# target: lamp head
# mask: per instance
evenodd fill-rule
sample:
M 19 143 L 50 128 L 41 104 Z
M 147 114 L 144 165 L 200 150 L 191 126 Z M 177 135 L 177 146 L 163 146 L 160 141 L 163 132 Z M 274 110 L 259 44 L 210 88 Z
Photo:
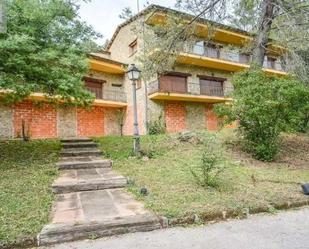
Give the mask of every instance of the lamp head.
M 127 73 L 129 79 L 133 81 L 135 81 L 139 79 L 141 71 L 134 65 L 136 64 L 131 64 L 126 72 L 126 75 Z

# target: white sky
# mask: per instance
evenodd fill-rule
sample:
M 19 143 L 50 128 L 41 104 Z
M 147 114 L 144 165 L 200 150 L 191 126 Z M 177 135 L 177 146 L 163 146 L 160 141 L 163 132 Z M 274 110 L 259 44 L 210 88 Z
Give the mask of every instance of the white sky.
M 106 38 L 110 39 L 117 26 L 118 25 L 125 21 L 118 17 L 124 7 L 131 7 L 134 14 L 137 12 L 137 0 L 92 0 L 91 2 L 87 3 L 82 2 L 79 12 L 81 19 L 92 25 L 97 32 L 101 33 L 104 37 L 97 42 L 102 45 Z M 173 7 L 175 4 L 175 0 L 139 0 L 140 11 L 144 8 L 147 3 L 152 4 L 156 4 L 168 7 Z

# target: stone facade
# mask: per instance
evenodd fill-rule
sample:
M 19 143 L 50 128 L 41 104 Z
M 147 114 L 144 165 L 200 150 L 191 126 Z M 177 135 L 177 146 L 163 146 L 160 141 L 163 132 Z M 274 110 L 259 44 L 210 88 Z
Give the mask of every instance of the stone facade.
M 60 137 L 73 137 L 77 135 L 77 121 L 76 116 L 77 116 L 76 112 L 76 108 L 68 107 L 63 107 L 58 109 L 58 121 L 57 119 L 58 135 Z
M 9 139 L 13 137 L 13 112 L 11 107 L 0 105 L 0 139 Z
M 190 103 L 186 103 L 186 129 L 191 130 L 198 130 L 205 129 L 205 122 L 206 124 L 205 115 L 203 115 L 203 114 L 205 110 L 205 105 L 201 103 L 192 103 L 188 102 Z
M 115 135 L 121 135 L 121 129 L 122 129 L 121 125 L 123 125 L 124 119 L 125 109 L 119 108 L 120 109 L 110 108 L 105 108 L 104 111 L 104 134 Z

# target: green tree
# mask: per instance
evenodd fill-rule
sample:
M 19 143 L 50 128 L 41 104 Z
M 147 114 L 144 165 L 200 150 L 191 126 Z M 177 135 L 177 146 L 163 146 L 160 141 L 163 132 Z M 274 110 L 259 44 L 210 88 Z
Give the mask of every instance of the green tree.
M 130 7 L 125 7 L 124 9 L 123 7 L 121 14 L 119 14 L 119 18 L 122 19 L 126 20 L 130 19 L 133 15 L 133 13 Z
M 231 96 L 236 100 L 231 105 L 222 104 L 217 104 L 215 110 L 220 117 L 224 118 L 227 123 L 238 120 L 239 124 L 239 131 L 244 139 L 246 149 L 258 159 L 268 161 L 273 160 L 278 151 L 279 139 L 280 132 L 292 131 L 297 129 L 302 119 L 304 113 L 308 113 L 309 109 L 309 88 L 294 78 L 283 78 L 267 76 L 262 70 L 252 70 L 235 74 L 232 81 L 235 89 Z
M 281 51 L 285 57 L 289 58 L 288 65 L 295 56 L 297 51 L 308 49 L 309 45 L 307 41 L 309 37 L 309 0 L 239 0 L 235 1 L 229 0 L 177 0 L 176 7 L 186 13 L 176 13 L 171 10 L 166 25 L 157 26 L 148 26 L 152 31 L 146 41 L 144 49 L 151 48 L 144 54 L 148 54 L 149 65 L 145 69 L 145 74 L 149 73 L 166 71 L 171 70 L 178 54 L 183 51 L 187 43 L 196 40 L 197 36 L 195 32 L 197 22 L 201 21 L 201 17 L 209 20 L 208 22 L 204 19 L 203 23 L 208 26 L 208 37 L 203 37 L 206 41 L 212 38 L 214 27 L 219 24 L 212 21 L 228 24 L 237 27 L 242 27 L 251 32 L 253 39 L 251 43 L 245 45 L 245 52 L 252 55 L 252 63 L 256 66 L 262 67 L 265 56 L 267 52 L 278 53 L 278 51 L 270 51 L 271 48 L 267 45 L 271 42 L 286 48 Z M 158 51 L 164 51 L 172 56 L 164 56 Z M 153 46 L 157 49 L 158 53 L 153 54 Z M 233 12 L 228 11 L 234 5 Z M 293 68 L 288 67 L 289 71 L 294 71 Z M 148 61 L 146 56 L 143 61 Z M 299 60 L 299 56 L 297 60 L 296 65 Z
M 88 72 L 87 53 L 97 48 L 93 40 L 99 36 L 92 28 L 78 18 L 78 1 L 66 0 L 8 0 L 6 8 L 7 12 L 7 32 L 0 36 L 0 89 L 9 90 L 10 94 L 5 95 L 5 101 L 12 102 L 21 100 L 35 92 L 42 92 L 51 100 L 54 96 L 71 103 L 74 97 L 74 103 L 86 104 L 93 100 L 93 96 L 85 90 L 82 77 Z

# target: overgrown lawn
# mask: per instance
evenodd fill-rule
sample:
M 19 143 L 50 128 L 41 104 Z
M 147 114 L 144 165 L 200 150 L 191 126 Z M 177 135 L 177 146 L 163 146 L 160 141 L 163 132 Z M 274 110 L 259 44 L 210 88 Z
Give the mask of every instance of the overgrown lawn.
M 150 158 L 149 160 L 132 157 L 132 137 L 121 137 L 111 136 L 98 139 L 105 154 L 114 160 L 114 168 L 122 174 L 130 178 L 132 183 L 129 189 L 137 198 L 145 201 L 147 207 L 159 214 L 169 217 L 181 218 L 187 215 L 196 214 L 210 215 L 215 212 L 222 211 L 241 211 L 248 208 L 255 208 L 269 206 L 285 202 L 291 202 L 307 200 L 307 197 L 302 194 L 299 182 L 309 182 L 309 168 L 295 168 L 291 169 L 289 165 L 281 164 L 280 166 L 266 163 L 263 167 L 251 165 L 246 165 L 235 159 L 226 150 L 226 169 L 218 178 L 219 187 L 215 188 L 203 188 L 196 183 L 189 168 L 196 169 L 201 162 L 202 151 L 208 148 L 197 142 L 181 142 L 177 139 L 177 135 L 161 135 L 159 136 L 143 136 L 141 141 L 143 150 Z M 145 197 L 140 195 L 139 191 L 141 187 L 146 187 L 149 191 L 149 195 Z M 215 133 L 211 134 L 206 132 L 199 136 L 215 136 L 219 139 L 222 138 Z M 300 154 L 296 156 L 304 156 Z
M 55 163 L 58 158 L 58 152 L 60 149 L 60 143 L 55 140 L 36 140 L 27 142 L 17 141 L 0 142 L 0 236 L 0 244 L 6 244 L 36 236 L 44 224 L 48 222 L 53 196 L 51 188 L 52 183 L 57 174 Z

